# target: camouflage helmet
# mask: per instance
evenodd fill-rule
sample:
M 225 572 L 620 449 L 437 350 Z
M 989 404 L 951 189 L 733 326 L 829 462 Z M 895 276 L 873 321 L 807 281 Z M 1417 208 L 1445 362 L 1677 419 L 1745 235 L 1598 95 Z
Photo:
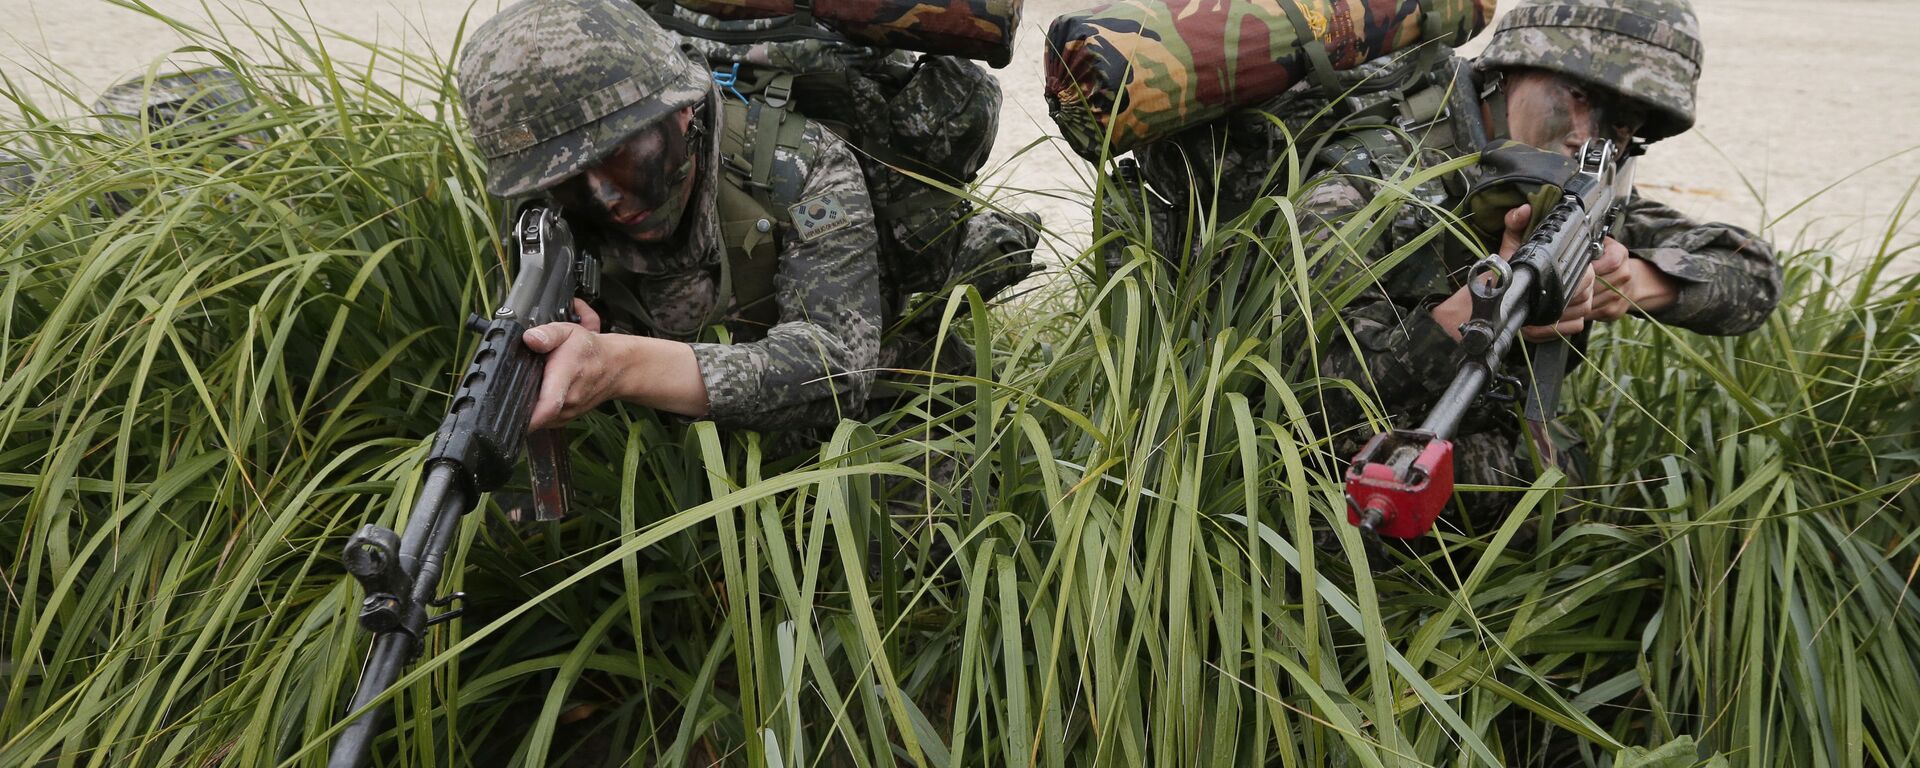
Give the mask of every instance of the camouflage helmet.
M 520 0 L 483 23 L 460 56 L 456 73 L 476 147 L 488 162 L 487 190 L 505 198 L 551 187 L 607 156 L 630 136 L 682 108 L 701 102 L 712 90 L 710 75 L 679 47 L 678 38 L 666 32 L 638 4 L 616 0 Z
M 169 128 L 217 128 L 232 118 L 252 110 L 256 105 L 246 87 L 233 72 L 220 68 L 208 67 L 160 75 L 136 77 L 118 83 L 105 90 L 92 106 L 106 133 L 128 140 L 138 137 L 143 130 L 154 131 Z M 242 147 L 253 149 L 269 138 L 256 133 L 233 138 Z
M 1478 68 L 1527 67 L 1552 71 L 1609 89 L 1644 105 L 1650 112 L 1640 135 L 1651 141 L 1683 133 L 1694 124 L 1696 86 L 1704 57 L 1698 23 L 1689 0 L 1526 0 L 1502 17 L 1482 55 L 1476 61 Z

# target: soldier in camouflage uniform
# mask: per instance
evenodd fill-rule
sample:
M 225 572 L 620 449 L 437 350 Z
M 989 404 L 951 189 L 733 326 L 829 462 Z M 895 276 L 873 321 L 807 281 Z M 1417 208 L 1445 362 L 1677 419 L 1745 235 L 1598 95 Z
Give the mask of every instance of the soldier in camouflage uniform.
M 180 132 L 215 131 L 256 107 L 246 87 L 232 72 L 218 68 L 201 68 L 154 76 L 132 78 L 111 86 L 96 99 L 93 108 L 105 132 L 126 140 L 138 139 L 144 132 Z M 242 134 L 229 139 L 236 148 L 247 151 L 257 150 L 273 137 L 263 134 Z
M 603 265 L 610 312 L 606 326 L 628 326 L 644 335 L 604 332 L 599 314 L 580 303 L 582 323 L 553 323 L 528 331 L 525 342 L 548 359 L 533 428 L 559 423 L 614 398 L 731 427 L 774 430 L 826 425 L 860 413 L 880 360 L 886 310 L 877 262 L 874 214 L 858 164 L 846 144 L 820 125 L 806 122 L 795 141 L 782 141 L 773 160 L 772 183 L 793 203 L 779 222 L 760 218 L 757 230 L 779 244 L 770 320 L 758 323 L 733 299 L 717 205 L 721 190 L 720 92 L 693 56 L 637 6 L 614 0 L 521 0 L 480 26 L 458 63 L 459 84 L 477 147 L 488 161 L 488 191 L 508 197 L 545 192 L 559 202 Z M 725 325 L 731 338 L 712 338 L 714 325 Z
M 1375 99 L 1389 117 L 1382 126 L 1347 131 L 1313 159 L 1324 172 L 1312 179 L 1299 207 L 1318 244 L 1381 192 L 1380 179 L 1404 178 L 1417 168 L 1476 151 L 1491 138 L 1506 137 L 1571 156 L 1588 137 L 1656 141 L 1690 129 L 1702 53 L 1696 18 L 1687 0 L 1529 0 L 1502 17 L 1486 50 L 1471 66 L 1485 108 L 1445 110 L 1453 73 L 1469 71 L 1457 59 L 1415 74 L 1409 84 Z M 1404 204 L 1383 237 L 1362 253 L 1336 248 L 1320 268 L 1338 282 L 1366 280 L 1364 291 L 1341 310 L 1346 332 L 1322 345 L 1321 374 L 1352 380 L 1372 394 L 1396 427 L 1416 427 L 1458 371 L 1459 326 L 1471 316 L 1464 275 L 1480 251 L 1443 235 L 1381 274 L 1370 266 L 1441 222 L 1441 213 L 1461 204 L 1473 177 L 1465 172 L 1415 185 L 1410 197 L 1428 205 Z M 1554 327 L 1526 329 L 1530 341 L 1581 333 L 1592 321 L 1609 322 L 1633 316 L 1713 335 L 1738 335 L 1762 325 L 1779 299 L 1781 275 L 1769 244 L 1730 224 L 1699 224 L 1637 192 L 1628 203 L 1625 229 L 1589 271 L 1589 285 Z M 1263 115 L 1236 115 L 1226 132 L 1192 132 L 1141 154 L 1150 179 L 1166 178 L 1177 163 L 1217 158 L 1223 214 L 1237 213 L 1270 188 L 1269 172 L 1288 141 Z M 1464 420 L 1454 443 L 1458 483 L 1524 486 L 1536 475 L 1520 418 L 1513 407 L 1484 401 Z M 1327 419 L 1344 433 L 1337 450 L 1350 457 L 1368 436 L 1360 403 L 1342 391 L 1326 397 Z M 1557 421 L 1534 433 L 1571 474 L 1580 477 L 1579 439 Z M 1326 102 L 1281 98 L 1271 110 L 1297 130 Z M 1469 515 L 1485 523 L 1504 511 L 1511 497 L 1468 493 Z M 1531 211 L 1524 206 L 1508 213 L 1500 253 L 1509 257 L 1521 240 Z M 1378 63 L 1366 76 L 1391 79 Z
M 26 194 L 36 184 L 37 178 L 33 164 L 24 158 L 4 152 L 0 152 L 0 199 Z

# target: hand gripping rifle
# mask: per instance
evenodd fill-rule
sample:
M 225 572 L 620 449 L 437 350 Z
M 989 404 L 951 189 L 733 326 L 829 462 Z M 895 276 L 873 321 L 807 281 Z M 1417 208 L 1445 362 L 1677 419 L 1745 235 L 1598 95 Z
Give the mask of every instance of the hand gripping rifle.
M 435 595 L 446 551 L 463 515 L 476 507 L 480 495 L 501 487 L 512 475 L 523 441 L 528 449 L 536 520 L 556 520 L 566 515 L 569 472 L 564 437 L 558 429 L 527 432 L 543 372 L 544 355 L 532 353 L 521 341 L 524 331 L 547 322 L 575 320 L 571 300 L 598 296 L 598 262 L 575 249 L 569 229 L 555 209 L 540 201 L 521 205 L 504 240 L 507 249 L 518 254 L 518 271 L 503 303 L 488 319 L 470 315 L 466 326 L 482 336 L 424 465 L 425 477 L 403 534 L 369 523 L 350 538 L 343 554 L 344 563 L 366 592 L 358 622 L 376 637 L 348 712 L 359 711 L 389 688 L 420 650 L 425 629 L 460 615 L 459 607 L 429 617 L 427 607 L 447 607 L 464 594 Z M 360 766 L 379 724 L 379 710 L 363 713 L 341 734 L 330 757 L 331 768 Z
M 1472 402 L 1504 383 L 1518 382 L 1497 372 L 1522 326 L 1552 324 L 1562 315 L 1587 266 L 1601 253 L 1604 239 L 1618 226 L 1632 187 L 1634 145 L 1623 152 L 1612 141 L 1597 139 L 1583 145 L 1578 169 L 1564 186 L 1560 200 L 1509 261 L 1492 254 L 1473 265 L 1468 280 L 1473 300 L 1471 320 L 1461 327 L 1463 359 L 1451 383 L 1420 427 L 1376 434 L 1352 460 L 1345 483 L 1350 523 L 1369 533 L 1408 539 L 1425 535 L 1452 495 L 1454 474 L 1452 438 Z M 1526 391 L 1525 417 L 1536 425 L 1552 418 L 1567 365 L 1568 341 L 1559 339 L 1534 346 L 1529 355 L 1534 383 Z

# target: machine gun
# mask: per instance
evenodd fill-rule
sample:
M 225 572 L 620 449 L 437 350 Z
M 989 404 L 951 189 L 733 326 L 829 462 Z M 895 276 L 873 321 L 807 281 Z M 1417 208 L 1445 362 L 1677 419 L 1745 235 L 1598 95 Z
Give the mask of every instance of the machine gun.
M 598 295 L 598 262 L 576 249 L 566 223 L 550 205 L 540 200 L 520 205 L 504 238 L 505 247 L 518 255 L 518 271 L 503 303 L 490 317 L 468 316 L 467 327 L 482 336 L 424 465 L 425 477 L 403 534 L 369 523 L 350 538 L 343 554 L 344 563 L 366 592 L 358 622 L 376 637 L 348 712 L 359 711 L 389 688 L 420 650 L 426 629 L 460 615 L 459 607 L 429 617 L 427 608 L 447 607 L 465 596 L 458 592 L 442 597 L 436 594 L 446 551 L 462 517 L 477 506 L 480 495 L 499 488 L 511 477 L 524 442 L 528 450 L 535 520 L 558 520 L 566 514 L 569 471 L 563 433 L 556 429 L 527 432 L 544 369 L 544 355 L 533 353 L 521 342 L 524 331 L 549 322 L 575 320 L 571 301 L 577 296 L 591 300 Z M 368 711 L 356 719 L 335 742 L 329 764 L 332 768 L 360 766 L 379 725 L 380 711 Z
M 1353 459 L 1345 481 L 1350 523 L 1369 533 L 1408 539 L 1425 535 L 1453 493 L 1453 437 L 1469 407 L 1503 381 L 1518 383 L 1498 371 L 1522 326 L 1552 324 L 1562 315 L 1584 271 L 1602 250 L 1604 239 L 1619 226 L 1632 188 L 1634 145 L 1623 150 L 1612 141 L 1597 138 L 1582 146 L 1578 169 L 1562 188 L 1563 196 L 1509 261 L 1491 254 L 1474 265 L 1468 279 L 1472 297 L 1472 319 L 1461 327 L 1463 359 L 1453 380 L 1419 428 L 1377 433 Z M 1526 388 L 1525 416 L 1530 422 L 1542 423 L 1553 417 L 1570 347 L 1564 338 L 1536 345 L 1528 352 L 1533 384 Z

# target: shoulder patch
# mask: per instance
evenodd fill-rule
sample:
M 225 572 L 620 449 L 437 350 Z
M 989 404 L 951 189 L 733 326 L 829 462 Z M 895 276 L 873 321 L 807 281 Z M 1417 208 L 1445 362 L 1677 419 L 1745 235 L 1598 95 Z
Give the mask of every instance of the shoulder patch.
M 797 203 L 788 208 L 790 219 L 801 241 L 811 241 L 850 226 L 852 222 L 844 197 L 844 193 L 828 192 Z

